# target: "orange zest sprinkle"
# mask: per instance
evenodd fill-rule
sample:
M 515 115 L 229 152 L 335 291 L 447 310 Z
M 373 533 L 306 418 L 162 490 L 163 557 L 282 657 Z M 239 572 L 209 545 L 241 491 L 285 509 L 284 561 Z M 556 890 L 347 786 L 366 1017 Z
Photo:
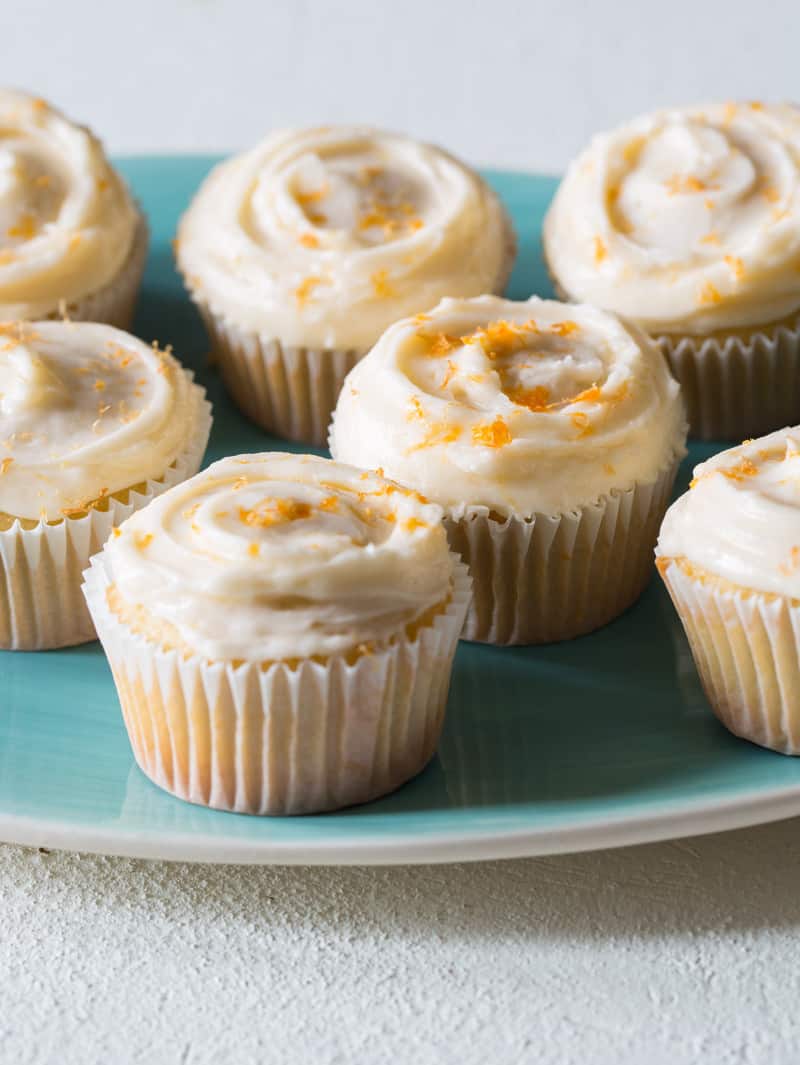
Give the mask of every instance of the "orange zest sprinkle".
M 452 360 L 448 359 L 447 364 L 447 371 L 440 385 L 440 389 L 446 389 L 452 379 L 458 372 L 458 365 Z
M 713 210 L 715 207 L 715 201 L 711 198 L 706 198 L 704 201 L 704 206 L 709 210 Z
M 153 534 L 149 533 L 143 534 L 139 533 L 134 536 L 134 544 L 138 550 L 145 550 L 153 540 Z
M 14 461 L 13 457 L 5 457 L 0 462 L 0 476 L 6 474 L 8 470 Z
M 673 174 L 665 183 L 669 196 L 707 191 L 719 187 L 716 185 L 707 183 L 692 175 Z
M 306 248 L 314 249 L 319 247 L 319 240 L 313 233 L 307 232 L 300 236 L 299 243 Z
M 520 388 L 509 391 L 508 396 L 511 401 L 534 412 L 549 410 L 549 403 L 551 394 L 550 389 L 543 385 L 539 385 L 529 389 L 524 389 Z
M 571 412 L 570 417 L 573 424 L 579 431 L 579 437 L 584 437 L 592 434 L 594 431 L 590 424 L 588 415 L 584 412 Z
M 312 203 L 316 203 L 325 198 L 328 194 L 329 188 L 326 182 L 317 189 L 306 192 L 298 192 L 295 197 L 299 203 L 304 206 Z
M 499 415 L 492 423 L 480 423 L 472 427 L 472 437 L 473 443 L 483 446 L 494 448 L 501 448 L 511 443 L 513 438 L 507 425 Z
M 712 230 L 703 237 L 701 239 L 701 243 L 705 244 L 714 245 L 719 245 L 720 239 L 717 233 Z
M 412 396 L 410 401 L 411 411 L 406 420 L 420 420 L 424 419 L 425 415 L 421 402 L 417 396 Z
M 408 449 L 407 453 L 412 453 L 418 450 L 433 446 L 449 444 L 457 440 L 461 434 L 461 429 L 459 426 L 451 425 L 445 422 L 434 422 L 430 427 L 424 438 L 420 442 Z
M 248 546 L 248 555 L 252 557 L 257 557 L 260 553 L 260 545 L 256 542 L 251 542 Z
M 420 528 L 426 528 L 428 527 L 427 523 L 413 516 L 405 520 L 402 527 L 409 532 L 413 532 Z
M 387 298 L 393 295 L 393 290 L 388 279 L 388 271 L 385 269 L 380 269 L 371 275 L 371 281 L 375 294 L 380 298 Z
M 339 508 L 339 501 L 337 497 L 333 495 L 331 495 L 324 498 L 319 504 L 320 510 L 327 512 L 336 512 Z
M 240 508 L 239 513 L 239 518 L 245 525 L 265 528 L 276 524 L 310 518 L 313 512 L 310 504 L 291 500 L 281 499 L 275 500 L 267 498 L 252 509 Z
M 594 262 L 598 265 L 606 259 L 608 254 L 606 245 L 600 236 L 595 236 L 593 239 L 593 246 Z
M 745 457 L 732 467 L 722 468 L 717 471 L 725 477 L 736 482 L 740 482 L 758 473 L 758 468 L 754 462 L 750 459 Z
M 577 322 L 570 320 L 567 320 L 555 323 L 550 326 L 550 332 L 554 333 L 555 335 L 563 337 L 571 335 L 580 330 L 580 328 Z
M 771 185 L 767 185 L 761 189 L 763 197 L 770 203 L 776 203 L 780 198 L 780 194 L 777 188 Z
M 114 538 L 118 538 L 123 534 L 120 528 L 115 525 L 112 529 L 112 535 Z
M 733 255 L 725 255 L 724 260 L 729 267 L 737 280 L 742 280 L 745 274 L 745 269 L 744 264 L 741 258 Z
M 23 213 L 15 224 L 8 228 L 7 233 L 9 237 L 27 240 L 32 239 L 36 234 L 38 227 L 36 220 L 32 214 L 28 213 Z
M 102 379 L 97 379 L 94 383 L 94 390 L 101 391 L 105 390 L 106 386 L 106 382 Z
M 314 289 L 319 285 L 324 283 L 324 279 L 318 276 L 312 275 L 305 278 L 295 290 L 295 297 L 298 304 L 303 306 L 309 299 Z
M 722 302 L 722 297 L 718 289 L 714 286 L 712 282 L 708 281 L 703 285 L 698 298 L 700 305 L 716 304 Z

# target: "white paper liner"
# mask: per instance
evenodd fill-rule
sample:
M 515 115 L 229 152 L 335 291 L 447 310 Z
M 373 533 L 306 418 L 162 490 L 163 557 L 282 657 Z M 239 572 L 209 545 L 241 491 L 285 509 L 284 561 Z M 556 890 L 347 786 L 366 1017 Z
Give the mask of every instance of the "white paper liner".
M 663 566 L 661 574 L 685 629 L 703 687 L 716 716 L 733 733 L 752 742 L 785 754 L 800 755 L 800 607 L 786 597 L 725 588 L 712 579 L 706 580 L 688 573 L 675 561 Z
M 309 348 L 285 345 L 275 338 L 267 338 L 240 329 L 196 300 L 210 336 L 213 350 L 225 385 L 240 410 L 260 427 L 283 438 L 324 447 L 330 418 L 346 376 L 366 351 Z
M 105 323 L 128 331 L 132 322 L 146 262 L 149 243 L 149 232 L 145 217 L 140 211 L 132 247 L 127 259 L 116 276 L 101 288 L 69 303 L 55 308 L 42 318 L 61 318 L 64 312 L 72 320 Z
M 511 516 L 501 522 L 493 519 L 487 507 L 465 506 L 450 511 L 444 518 L 450 544 L 468 566 L 473 580 L 473 598 L 462 635 L 464 639 L 501 645 L 546 643 L 573 638 L 599 628 L 626 610 L 641 594 L 653 573 L 652 553 L 680 460 L 673 456 L 654 482 L 638 483 L 626 491 L 611 493 L 574 512 L 557 515 L 537 514 L 530 518 Z
M 369 349 L 327 349 L 284 344 L 279 338 L 240 328 L 214 306 L 184 277 L 190 297 L 196 305 L 209 333 L 214 356 L 226 386 L 237 405 L 249 419 L 267 431 L 280 437 L 321 447 L 326 445 L 329 423 L 346 376 Z M 503 211 L 505 254 L 494 292 L 502 293 L 510 276 L 516 255 L 516 237 L 510 217 Z
M 724 339 L 661 335 L 654 338 L 666 357 L 682 391 L 687 407 L 691 436 L 699 439 L 737 440 L 759 437 L 784 426 L 794 424 L 800 419 L 800 318 L 745 337 L 732 335 Z
M 295 814 L 326 811 L 369 801 L 397 788 L 423 769 L 436 749 L 443 722 L 453 660 L 471 589 L 467 569 L 454 557 L 454 591 L 448 607 L 410 640 L 404 633 L 383 650 L 361 654 L 351 665 L 340 655 L 321 663 L 306 658 L 296 665 L 247 663 L 236 666 L 163 650 L 125 625 L 108 607 L 106 595 L 111 579 L 102 552 L 85 573 L 84 593 L 112 670 L 134 755 L 143 772 L 156 784 L 183 800 L 220 809 L 253 814 Z
M 0 648 L 11 650 L 42 650 L 78 644 L 95 639 L 95 631 L 81 591 L 82 576 L 91 556 L 100 551 L 114 527 L 170 487 L 194 475 L 202 462 L 211 427 L 211 408 L 200 385 L 194 385 L 196 400 L 196 427 L 184 451 L 159 480 L 147 480 L 145 493 L 129 492 L 127 504 L 111 496 L 106 510 L 92 509 L 81 517 L 67 517 L 55 524 L 40 522 L 26 530 L 19 521 L 0 533 Z

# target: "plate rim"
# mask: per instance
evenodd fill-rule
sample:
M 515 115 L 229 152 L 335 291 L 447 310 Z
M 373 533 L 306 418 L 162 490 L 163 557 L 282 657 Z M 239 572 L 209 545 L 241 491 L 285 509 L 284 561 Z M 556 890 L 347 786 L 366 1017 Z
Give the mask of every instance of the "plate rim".
M 383 865 L 428 864 L 507 859 L 591 851 L 687 838 L 774 822 L 800 815 L 800 784 L 774 790 L 752 789 L 747 793 L 705 802 L 690 799 L 676 810 L 675 803 L 642 815 L 622 814 L 599 823 L 579 823 L 546 828 L 471 831 L 449 830 L 419 837 L 410 832 L 389 837 L 368 833 L 352 841 L 288 841 L 236 839 L 184 832 L 152 833 L 120 831 L 118 827 L 93 826 L 0 813 L 0 842 L 16 845 L 148 860 L 241 865 Z

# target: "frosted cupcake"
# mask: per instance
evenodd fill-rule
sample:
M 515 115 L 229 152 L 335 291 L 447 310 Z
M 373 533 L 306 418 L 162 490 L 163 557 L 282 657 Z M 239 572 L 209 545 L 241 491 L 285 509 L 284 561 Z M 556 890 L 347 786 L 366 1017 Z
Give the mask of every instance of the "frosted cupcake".
M 165 494 L 121 526 L 86 575 L 86 597 L 113 671 L 131 741 L 139 766 L 157 784 L 183 799 L 223 809 L 256 814 L 321 811 L 366 801 L 393 790 L 421 770 L 433 754 L 442 725 L 452 661 L 470 590 L 465 569 L 448 551 L 439 508 L 380 477 L 315 457 L 273 453 L 226 458 Z
M 148 242 L 146 225 L 123 181 L 105 158 L 102 146 L 86 128 L 76 125 L 44 101 L 16 91 L 0 90 L 0 320 L 60 317 L 103 322 L 126 328 L 130 325 L 145 263 Z
M 800 754 L 800 427 L 782 430 L 721 453 L 697 467 L 691 489 L 671 506 L 664 520 L 657 547 L 657 565 L 685 628 L 700 677 L 714 712 L 731 732 L 766 747 L 789 754 Z
M 392 321 L 430 307 L 445 295 L 468 296 L 504 289 L 513 261 L 515 244 L 511 224 L 495 195 L 477 174 L 439 148 L 372 128 L 343 126 L 275 133 L 245 154 L 230 159 L 211 171 L 182 220 L 178 231 L 177 260 L 189 290 L 207 323 L 226 384 L 243 412 L 261 426 L 284 437 L 323 445 L 331 413 L 345 375 Z
M 198 471 L 210 431 L 210 410 L 202 390 L 172 356 L 148 346 L 128 334 L 103 324 L 50 322 L 0 324 L 0 648 L 35 651 L 94 640 L 94 631 L 81 592 L 82 573 L 91 555 L 100 549 L 113 527 L 166 488 Z
M 589 302 L 637 322 L 658 341 L 682 387 L 689 411 L 690 434 L 705 438 L 742 439 L 796 421 L 800 415 L 800 108 L 752 103 L 716 105 L 655 112 L 596 138 L 569 168 L 545 220 L 543 249 L 557 288 L 566 298 Z
M 502 644 L 547 642 L 578 636 L 609 621 L 637 599 L 652 571 L 652 550 L 685 442 L 685 418 L 679 390 L 657 348 L 635 328 L 598 309 L 535 299 L 519 303 L 484 296 L 473 300 L 443 300 L 432 312 L 394 324 L 349 376 L 339 399 L 329 441 L 334 458 L 376 468 L 443 505 L 451 544 L 470 568 L 475 594 L 465 629 L 466 638 Z

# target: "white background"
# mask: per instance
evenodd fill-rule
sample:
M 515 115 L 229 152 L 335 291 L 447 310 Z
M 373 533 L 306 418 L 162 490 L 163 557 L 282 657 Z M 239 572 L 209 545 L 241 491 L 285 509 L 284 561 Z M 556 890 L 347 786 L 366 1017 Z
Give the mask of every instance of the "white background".
M 533 1061 L 547 1065 L 786 1065 L 800 1061 L 798 962 L 800 945 L 800 823 L 794 822 L 703 839 L 593 855 L 471 866 L 398 870 L 244 870 L 93 859 L 0 847 L 0 1064 L 5 1065 L 162 1065 L 249 1065 L 257 1062 L 497 1065 Z M 475 162 L 558 172 L 592 131 L 654 106 L 706 98 L 800 98 L 798 0 L 765 3 L 623 0 L 542 2 L 405 0 L 397 3 L 230 0 L 135 0 L 126 4 L 80 0 L 0 0 L 0 78 L 48 97 L 97 130 L 113 152 L 226 149 L 245 146 L 276 125 L 364 119 L 438 141 Z
M 130 0 L 127 4 L 89 0 L 1 0 L 2 79 L 58 101 L 69 114 L 91 124 L 114 152 L 226 149 L 246 146 L 275 126 L 361 120 L 404 130 L 441 143 L 475 163 L 559 171 L 593 131 L 655 106 L 713 98 L 800 98 L 798 0 L 667 0 L 363 0 Z

